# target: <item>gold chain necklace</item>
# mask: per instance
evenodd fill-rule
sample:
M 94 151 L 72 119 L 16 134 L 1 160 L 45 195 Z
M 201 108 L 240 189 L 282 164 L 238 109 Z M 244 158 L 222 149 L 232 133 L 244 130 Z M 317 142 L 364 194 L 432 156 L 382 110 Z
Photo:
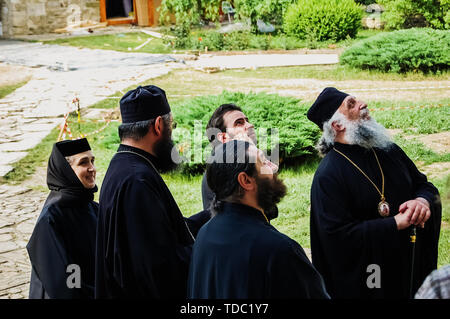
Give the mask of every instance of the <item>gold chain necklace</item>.
M 261 211 L 261 212 L 265 218 L 268 224 L 269 223 L 270 224 L 268 219 L 263 211 Z
M 378 205 L 378 211 L 381 216 L 385 217 L 389 216 L 389 214 L 390 208 L 388 203 L 386 202 L 384 194 L 384 187 L 385 183 L 384 174 L 376 153 L 372 147 L 371 149 L 374 154 L 380 170 L 382 178 L 382 190 L 380 191 L 378 187 L 376 185 L 367 175 L 363 170 L 359 167 L 349 158 L 343 153 L 335 148 L 334 146 L 333 148 L 334 150 L 345 158 L 359 170 L 372 184 L 380 195 L 381 199 L 380 203 Z

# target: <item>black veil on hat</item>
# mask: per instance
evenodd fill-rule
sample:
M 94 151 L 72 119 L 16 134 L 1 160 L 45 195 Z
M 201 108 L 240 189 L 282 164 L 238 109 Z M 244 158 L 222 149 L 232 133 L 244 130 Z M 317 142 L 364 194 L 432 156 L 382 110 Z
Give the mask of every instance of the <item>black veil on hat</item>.
M 123 124 L 149 120 L 159 116 L 167 114 L 171 111 L 164 90 L 154 85 L 143 86 L 138 86 L 136 89 L 128 91 L 120 100 L 120 110 Z
M 320 93 L 316 100 L 313 104 L 308 111 L 307 116 L 308 119 L 316 124 L 322 131 L 324 122 L 330 119 L 340 106 L 344 100 L 349 94 L 340 91 L 333 87 L 327 87 Z
M 48 163 L 47 172 L 47 185 L 51 192 L 46 201 L 45 205 L 58 201 L 63 201 L 69 203 L 80 203 L 86 201 L 93 200 L 93 194 L 98 190 L 97 186 L 90 189 L 86 189 L 81 182 L 66 159 L 67 156 L 69 156 L 91 150 L 88 142 L 86 138 L 75 140 L 67 140 L 55 143 L 52 150 Z

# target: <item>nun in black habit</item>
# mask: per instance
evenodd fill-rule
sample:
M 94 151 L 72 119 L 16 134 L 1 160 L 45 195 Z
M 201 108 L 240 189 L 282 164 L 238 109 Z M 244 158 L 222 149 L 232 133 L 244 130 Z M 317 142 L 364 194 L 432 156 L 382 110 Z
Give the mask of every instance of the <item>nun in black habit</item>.
M 311 246 L 313 263 L 322 275 L 331 298 L 404 298 L 412 297 L 425 278 L 437 265 L 438 243 L 441 219 L 441 205 L 438 191 L 417 168 L 401 148 L 391 141 L 384 128 L 370 117 L 366 103 L 334 88 L 325 88 L 308 112 L 308 118 L 325 131 L 317 147 L 324 156 L 315 174 L 311 189 Z M 415 227 L 417 231 L 414 246 L 411 240 L 412 232 Z
M 62 141 L 55 144 L 49 159 L 47 173 L 47 182 L 50 193 L 39 216 L 27 247 L 32 267 L 29 297 L 31 299 L 90 299 L 94 297 L 94 276 L 96 229 L 98 204 L 92 200 L 96 191 L 94 158 L 87 140 L 83 139 Z M 74 264 L 77 268 L 67 267 Z

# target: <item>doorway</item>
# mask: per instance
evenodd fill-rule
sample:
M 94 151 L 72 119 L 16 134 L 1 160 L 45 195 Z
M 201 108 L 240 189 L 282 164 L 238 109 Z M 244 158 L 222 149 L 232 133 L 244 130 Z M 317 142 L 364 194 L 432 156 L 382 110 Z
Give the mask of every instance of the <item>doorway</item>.
M 136 23 L 136 13 L 135 9 L 136 7 L 135 0 L 100 0 L 100 7 L 101 23 L 106 21 L 108 25 L 123 24 L 132 24 Z

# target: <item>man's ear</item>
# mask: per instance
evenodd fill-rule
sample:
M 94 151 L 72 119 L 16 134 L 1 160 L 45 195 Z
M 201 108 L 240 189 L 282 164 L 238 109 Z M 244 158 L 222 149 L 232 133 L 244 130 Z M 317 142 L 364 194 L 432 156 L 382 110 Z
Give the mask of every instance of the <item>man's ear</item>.
M 163 132 L 163 124 L 164 126 L 163 120 L 161 116 L 158 116 L 155 120 L 155 122 L 153 128 L 155 136 L 159 137 Z
M 242 173 L 239 173 L 237 179 L 240 186 L 246 191 L 251 191 L 255 189 L 256 187 L 255 179 L 249 176 L 244 172 L 240 172 Z
M 225 143 L 231 140 L 231 139 L 227 133 L 225 132 L 218 132 L 216 136 L 219 141 L 224 144 Z
M 333 121 L 331 125 L 336 132 L 341 132 L 345 131 L 345 127 L 341 124 L 340 125 L 337 121 Z

